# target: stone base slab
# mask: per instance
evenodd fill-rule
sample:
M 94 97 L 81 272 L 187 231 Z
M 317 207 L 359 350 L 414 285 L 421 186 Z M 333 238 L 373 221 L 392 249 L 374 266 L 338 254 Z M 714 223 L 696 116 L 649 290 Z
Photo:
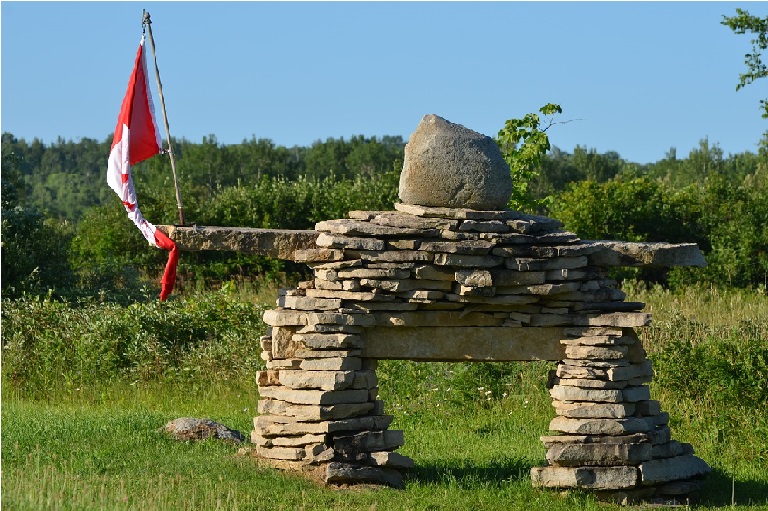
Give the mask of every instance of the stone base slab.
M 639 470 L 633 466 L 603 467 L 560 467 L 548 466 L 546 467 L 535 467 L 531 469 L 532 484 L 537 487 L 558 488 L 583 488 L 597 490 L 608 490 L 631 489 L 637 487 L 639 483 Z
M 707 474 L 711 469 L 705 461 L 693 455 L 684 455 L 671 458 L 666 458 L 647 461 L 642 463 L 639 467 L 642 484 L 645 485 L 688 479 Z

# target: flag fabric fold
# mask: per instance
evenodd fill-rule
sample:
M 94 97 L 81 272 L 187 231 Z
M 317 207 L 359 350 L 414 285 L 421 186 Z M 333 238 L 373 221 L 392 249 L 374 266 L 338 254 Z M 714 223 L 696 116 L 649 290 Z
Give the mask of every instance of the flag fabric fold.
M 134 222 L 150 245 L 170 251 L 169 257 L 161 282 L 162 286 L 160 300 L 165 300 L 174 287 L 178 260 L 178 250 L 175 243 L 141 215 L 130 170 L 131 166 L 162 152 L 160 133 L 155 119 L 154 110 L 149 84 L 144 46 L 145 38 L 142 36 L 135 60 L 134 68 L 129 80 L 127 91 L 120 110 L 108 161 L 107 182 L 119 197 L 126 209 L 129 219 Z

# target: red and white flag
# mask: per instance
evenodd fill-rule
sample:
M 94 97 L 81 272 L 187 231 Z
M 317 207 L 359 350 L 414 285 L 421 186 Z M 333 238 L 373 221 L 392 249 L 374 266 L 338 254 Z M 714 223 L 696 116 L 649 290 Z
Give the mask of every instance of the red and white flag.
M 130 166 L 162 152 L 160 134 L 155 120 L 153 103 L 149 86 L 144 45 L 145 39 L 143 35 L 138 50 L 133 71 L 129 80 L 128 87 L 118 118 L 108 162 L 107 183 L 118 195 L 122 201 L 130 218 L 140 230 L 151 246 L 171 251 L 162 280 L 161 300 L 165 300 L 175 285 L 178 250 L 175 243 L 143 217 L 139 209 L 131 173 Z

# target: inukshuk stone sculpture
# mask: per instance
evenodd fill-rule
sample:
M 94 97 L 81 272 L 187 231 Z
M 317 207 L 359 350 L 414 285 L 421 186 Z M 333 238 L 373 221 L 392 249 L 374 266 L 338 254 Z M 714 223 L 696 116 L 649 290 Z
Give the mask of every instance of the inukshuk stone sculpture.
M 403 486 L 402 470 L 413 466 L 413 461 L 395 451 L 404 444 L 403 432 L 388 429 L 392 419 L 377 396 L 376 359 L 499 361 L 516 360 L 558 360 L 550 391 L 556 414 L 549 427 L 557 435 L 543 436 L 548 465 L 531 470 L 534 486 L 591 489 L 629 498 L 688 493 L 709 469 L 688 445 L 672 440 L 667 416 L 648 391 L 653 371 L 634 329 L 650 324 L 650 315 L 641 311 L 644 304 L 624 301 L 625 295 L 607 275 L 608 267 L 622 265 L 704 265 L 697 246 L 584 241 L 565 231 L 557 220 L 504 209 L 511 190 L 510 171 L 492 139 L 432 115 L 425 117 L 407 144 L 396 211 L 351 211 L 348 218 L 317 223 L 316 248 L 295 251 L 293 259 L 311 265 L 315 279 L 281 292 L 277 308 L 264 313 L 271 332 L 260 340 L 267 369 L 259 374 L 259 410 L 251 437 L 256 455 L 281 468 L 319 471 L 325 483 L 371 482 Z

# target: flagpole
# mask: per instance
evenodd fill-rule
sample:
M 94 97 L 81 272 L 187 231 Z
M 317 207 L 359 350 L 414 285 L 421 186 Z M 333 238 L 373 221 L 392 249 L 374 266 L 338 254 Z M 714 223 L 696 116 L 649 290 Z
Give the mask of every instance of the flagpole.
M 162 85 L 156 58 L 155 46 L 151 26 L 150 14 L 143 10 L 143 17 L 142 24 L 147 30 L 152 51 L 157 83 L 168 144 L 168 150 L 174 182 L 175 192 L 179 215 L 180 225 L 185 225 L 184 212 L 179 189 L 175 164 L 175 160 L 171 140 L 169 124 L 167 117 Z

